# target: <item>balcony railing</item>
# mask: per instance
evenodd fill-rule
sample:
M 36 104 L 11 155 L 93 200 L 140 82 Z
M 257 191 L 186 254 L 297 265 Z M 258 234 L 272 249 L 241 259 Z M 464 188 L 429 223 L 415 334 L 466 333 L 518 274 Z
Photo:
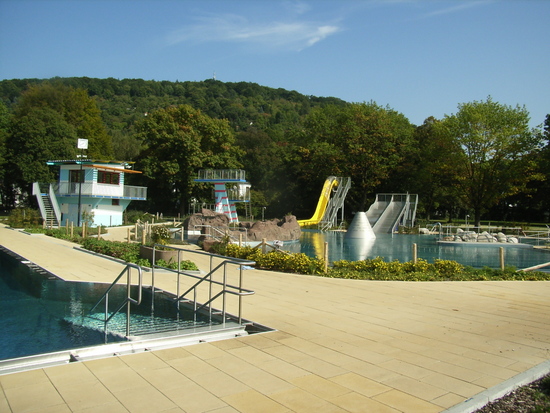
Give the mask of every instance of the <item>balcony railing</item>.
M 130 186 L 126 185 L 124 187 L 124 197 L 127 198 L 133 198 L 146 199 L 147 197 L 147 187 Z
M 207 169 L 209 170 L 199 170 L 198 175 L 198 181 L 218 181 L 222 182 L 227 181 L 235 181 L 246 182 L 246 174 L 244 170 L 231 169 L 227 169 L 217 170 Z
M 80 192 L 82 196 L 116 198 L 147 199 L 147 187 L 141 187 L 124 185 L 122 188 L 118 185 L 102 184 L 87 182 L 81 184 L 72 182 L 62 182 L 54 184 L 54 190 L 57 195 L 62 196 L 78 196 Z

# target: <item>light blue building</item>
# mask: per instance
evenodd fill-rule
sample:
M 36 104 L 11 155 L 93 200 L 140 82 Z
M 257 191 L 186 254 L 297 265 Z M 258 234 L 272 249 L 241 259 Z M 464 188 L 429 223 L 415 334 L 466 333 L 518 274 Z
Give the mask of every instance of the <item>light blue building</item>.
M 77 225 L 84 221 L 88 221 L 89 226 L 114 226 L 123 224 L 123 213 L 132 200 L 146 200 L 148 188 L 125 185 L 125 175 L 132 173 L 142 173 L 132 169 L 130 164 L 126 162 L 110 161 L 101 161 L 85 159 L 77 160 L 61 160 L 47 161 L 48 165 L 60 166 L 59 181 L 55 184 L 42 184 L 37 182 L 33 184 L 33 195 L 36 195 L 42 216 L 48 226 L 63 226 L 71 222 Z

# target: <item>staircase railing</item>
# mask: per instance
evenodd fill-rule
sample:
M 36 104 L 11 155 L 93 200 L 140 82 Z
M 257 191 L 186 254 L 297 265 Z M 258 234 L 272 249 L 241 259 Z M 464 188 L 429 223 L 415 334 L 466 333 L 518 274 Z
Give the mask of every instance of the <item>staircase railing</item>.
M 254 294 L 254 291 L 243 287 L 243 267 L 255 265 L 254 261 L 240 259 L 228 257 L 218 256 L 208 253 L 158 244 L 153 244 L 153 260 L 155 260 L 156 250 L 158 248 L 177 250 L 178 254 L 178 270 L 172 270 L 167 268 L 161 268 L 166 271 L 177 273 L 177 291 L 175 301 L 179 307 L 180 302 L 193 302 L 194 309 L 193 310 L 195 314 L 206 308 L 211 318 L 215 310 L 212 305 L 215 300 L 221 297 L 222 301 L 222 308 L 220 312 L 223 322 L 225 323 L 227 313 L 226 304 L 226 300 L 227 294 L 238 296 L 238 323 L 241 324 L 243 319 L 242 314 L 242 297 Z M 210 259 L 210 271 L 204 276 L 195 274 L 191 271 L 181 270 L 181 252 L 208 256 Z M 239 266 L 239 278 L 238 285 L 229 284 L 228 280 L 227 267 L 231 265 Z M 198 289 L 205 285 L 208 290 L 208 297 L 206 301 L 198 306 Z M 185 292 L 181 293 L 181 276 L 196 280 Z M 154 265 L 152 267 L 152 290 L 154 295 L 155 289 L 155 269 L 161 267 Z M 214 280 L 214 275 L 219 273 L 220 269 L 223 273 L 221 281 Z M 218 265 L 214 266 L 214 258 L 223 259 Z M 220 286 L 221 290 L 215 293 L 213 292 L 214 286 Z M 193 299 L 186 299 L 186 296 L 191 293 L 193 294 Z
M 140 305 L 142 300 L 142 268 L 138 265 L 130 263 L 126 265 L 126 266 L 105 292 L 91 309 L 90 314 L 92 313 L 94 309 L 104 301 L 105 305 L 104 319 L 102 320 L 105 324 L 105 330 L 107 330 L 107 325 L 110 320 L 126 306 L 126 337 L 130 337 L 130 318 L 131 304 Z M 109 316 L 109 294 L 118 282 L 126 273 L 126 280 L 127 292 L 126 296 L 115 310 Z M 131 268 L 137 269 L 138 273 L 138 297 L 133 299 L 131 296 L 132 277 Z
M 57 224 L 57 226 L 61 226 L 61 213 L 58 202 L 57 203 L 57 198 L 55 194 L 54 188 L 52 184 L 49 184 L 49 197 L 53 210 Z

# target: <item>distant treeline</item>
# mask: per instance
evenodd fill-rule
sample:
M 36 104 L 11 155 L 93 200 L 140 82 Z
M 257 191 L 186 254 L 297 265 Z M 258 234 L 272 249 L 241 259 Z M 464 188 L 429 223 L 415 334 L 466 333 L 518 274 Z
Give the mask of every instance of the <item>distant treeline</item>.
M 459 105 L 458 113 L 440 120 L 430 117 L 421 125 L 414 125 L 402 114 L 373 102 L 349 103 L 335 97 L 316 97 L 248 82 L 223 82 L 215 80 L 173 82 L 136 79 L 97 79 L 80 77 L 74 78 L 0 80 L 0 190 L 4 207 L 12 207 L 18 197 L 32 203 L 32 197 L 24 197 L 33 179 L 52 179 L 51 174 L 41 165 L 46 157 L 72 156 L 75 137 L 90 136 L 94 155 L 134 162 L 146 172 L 133 183 L 150 186 L 151 198 L 146 205 L 135 203 L 132 207 L 167 213 L 185 212 L 190 198 L 205 200 L 211 196 L 205 188 L 192 184 L 190 175 L 199 167 L 236 167 L 245 169 L 253 190 L 253 211 L 257 214 L 265 207 L 266 217 L 279 217 L 290 212 L 304 219 L 312 215 L 324 181 L 330 175 L 352 177 L 352 187 L 347 200 L 346 213 L 349 220 L 353 211 L 366 210 L 377 192 L 411 192 L 420 195 L 419 216 L 442 219 L 470 214 L 476 218 L 545 221 L 550 209 L 549 185 L 550 167 L 548 140 L 550 121 L 547 117 L 545 129 L 532 131 L 528 129 L 528 114 L 524 108 L 501 105 L 490 100 Z M 184 149 L 188 138 L 202 140 L 200 150 L 192 155 Z M 178 135 L 178 146 L 167 140 Z

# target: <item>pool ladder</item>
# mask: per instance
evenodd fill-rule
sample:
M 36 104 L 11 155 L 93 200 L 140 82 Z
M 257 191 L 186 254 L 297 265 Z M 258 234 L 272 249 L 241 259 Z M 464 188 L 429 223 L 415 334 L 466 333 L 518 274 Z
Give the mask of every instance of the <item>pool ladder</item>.
M 91 309 L 90 314 L 104 301 L 105 305 L 104 319 L 102 320 L 105 325 L 105 330 L 107 329 L 107 325 L 112 318 L 126 306 L 126 337 L 130 337 L 130 320 L 131 304 L 140 305 L 142 300 L 142 268 L 138 265 L 129 262 L 126 266 Z M 118 282 L 126 273 L 126 277 L 127 293 L 125 298 L 116 309 L 109 316 L 109 294 Z M 132 268 L 136 269 L 138 273 L 138 294 L 137 298 L 132 298 L 131 294 L 132 280 Z

